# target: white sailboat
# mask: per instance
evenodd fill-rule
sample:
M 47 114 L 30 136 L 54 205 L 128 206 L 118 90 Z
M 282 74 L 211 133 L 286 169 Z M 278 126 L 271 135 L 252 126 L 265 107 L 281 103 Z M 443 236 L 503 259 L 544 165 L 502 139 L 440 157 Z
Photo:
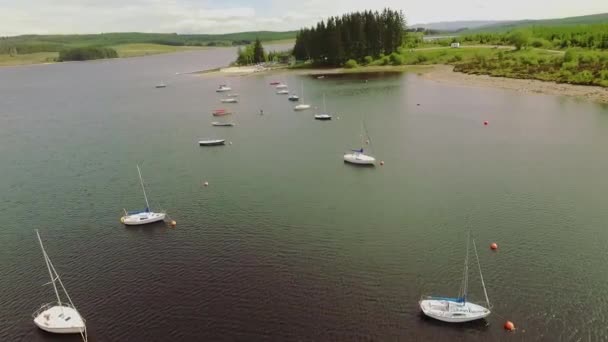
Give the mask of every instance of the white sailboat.
M 319 114 L 315 114 L 314 117 L 317 120 L 327 121 L 332 119 L 332 116 L 329 114 L 327 114 L 326 107 L 326 101 L 325 94 L 323 94 L 323 112 Z
M 364 153 L 364 148 L 362 147 L 359 149 L 354 149 L 349 153 L 344 154 L 343 158 L 345 162 L 353 164 L 358 165 L 374 166 L 376 159 L 372 156 L 368 155 Z M 361 123 L 361 130 L 362 134 L 361 135 L 362 139 L 365 139 L 367 135 L 362 122 Z M 367 137 L 367 138 L 369 142 L 369 137 Z M 363 146 L 363 140 L 362 143 Z
M 442 321 L 452 323 L 461 323 L 486 318 L 491 312 L 491 307 L 484 282 L 476 247 L 475 241 L 473 240 L 474 249 L 476 254 L 481 281 L 486 301 L 487 308 L 481 305 L 473 303 L 468 301 L 468 271 L 469 243 L 467 238 L 467 251 L 465 260 L 463 281 L 460 295 L 456 298 L 427 296 L 420 300 L 419 304 L 422 311 L 426 316 Z
M 79 333 L 84 341 L 87 342 L 87 334 L 85 321 L 76 308 L 67 292 L 67 291 L 44 248 L 43 244 L 37 229 L 36 232 L 51 280 L 50 282 L 53 286 L 57 301 L 56 303 L 50 303 L 42 305 L 33 315 L 35 325 L 46 332 L 61 334 L 70 334 Z M 68 302 L 62 300 L 57 287 L 58 282 Z
M 151 211 L 149 203 L 147 197 L 144 184 L 139 166 L 138 164 L 137 167 L 140 181 L 146 204 L 146 209 L 128 212 L 125 209 L 125 215 L 121 218 L 121 222 L 126 225 L 140 225 L 152 223 L 164 220 L 166 216 L 166 213 L 158 213 Z
M 232 90 L 232 88 L 225 84 L 221 84 L 216 90 L 216 92 L 227 92 Z
M 283 83 L 280 83 L 276 85 L 275 88 L 276 89 L 285 89 L 289 87 L 287 85 Z
M 307 110 L 311 108 L 311 105 L 303 103 L 297 105 L 294 108 L 295 111 L 300 111 Z M 301 88 L 301 96 L 302 102 L 304 102 L 304 91 L 303 82 Z
M 285 89 L 281 89 L 277 91 L 276 94 L 279 95 L 287 95 L 289 94 L 289 90 Z

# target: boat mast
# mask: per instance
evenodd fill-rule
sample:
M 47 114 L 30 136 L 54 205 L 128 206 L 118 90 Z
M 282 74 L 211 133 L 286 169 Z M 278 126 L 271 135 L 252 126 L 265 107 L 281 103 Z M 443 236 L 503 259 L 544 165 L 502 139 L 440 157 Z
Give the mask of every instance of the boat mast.
M 465 258 L 464 269 L 462 293 L 462 297 L 466 303 L 467 298 L 468 286 L 468 269 L 469 249 L 469 242 L 470 240 L 468 235 L 467 237 L 466 256 Z
M 303 82 L 302 80 L 301 85 L 302 100 L 303 104 L 305 102 L 304 97 L 304 91 Z
M 486 302 L 489 310 L 491 307 L 491 303 L 490 305 L 489 299 L 485 285 L 483 277 L 481 270 L 480 263 L 476 247 L 475 240 L 473 240 L 474 249 L 476 256 L 478 264 L 478 268 L 480 273 L 480 277 L 486 300 Z
M 140 181 L 142 188 L 146 204 L 147 209 L 150 210 L 150 208 L 147 197 L 145 190 L 145 189 L 141 173 L 141 172 L 138 164 L 137 167 L 138 172 L 140 180 Z
M 323 97 L 323 110 L 325 114 L 327 114 L 326 107 L 326 96 L 324 92 Z
M 50 261 L 48 256 L 45 250 L 41 239 L 38 230 L 36 230 L 36 233 L 42 250 L 45 261 L 54 290 L 54 291 L 56 295 L 59 306 L 62 306 L 60 297 L 55 283 L 56 279 L 53 275 L 51 268 Z

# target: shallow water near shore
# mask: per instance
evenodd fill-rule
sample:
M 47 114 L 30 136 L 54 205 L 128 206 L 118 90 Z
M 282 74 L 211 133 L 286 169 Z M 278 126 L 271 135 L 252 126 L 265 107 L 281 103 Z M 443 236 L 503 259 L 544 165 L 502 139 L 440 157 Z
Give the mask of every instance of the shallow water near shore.
M 180 73 L 219 67 L 234 57 L 234 49 L 215 49 L 185 53 L 118 60 L 0 69 L 0 210 L 5 220 L 0 231 L 1 341 L 75 341 L 79 338 L 41 333 L 32 323 L 31 313 L 53 298 L 44 264 L 33 229 L 39 229 L 47 250 L 77 307 L 87 320 L 90 341 L 379 340 L 607 340 L 606 316 L 608 316 L 606 204 L 608 164 L 608 107 L 576 99 L 495 89 L 454 87 L 411 74 L 302 76 L 286 74 L 212 78 Z M 485 321 L 462 325 L 449 325 L 423 318 L 416 304 L 422 294 L 458 295 L 468 230 L 476 240 L 485 281 L 494 313 Z M 152 207 L 166 209 L 178 226 L 174 229 L 162 224 L 127 229 L 118 222 L 122 211 L 144 207 L 135 164 L 140 163 Z M 270 81 L 283 81 L 312 105 L 321 108 L 323 95 L 335 120 L 320 123 L 311 117 L 319 111 L 295 112 L 285 96 L 276 95 Z M 371 138 L 370 152 L 386 164 L 372 168 L 356 168 L 342 163 L 343 152 L 360 146 L 360 124 L 363 119 Z M 236 128 L 211 127 L 212 109 L 233 108 Z M 221 104 L 215 89 L 219 83 L 228 83 L 240 96 L 238 105 Z M 483 292 L 474 264 L 469 281 L 470 300 L 483 303 Z M 233 145 L 199 148 L 198 139 L 225 138 Z M 501 329 L 506 318 L 514 322 L 519 330 L 508 334 Z M 491 241 L 499 244 L 498 252 L 489 251 Z M 161 80 L 169 87 L 154 89 Z

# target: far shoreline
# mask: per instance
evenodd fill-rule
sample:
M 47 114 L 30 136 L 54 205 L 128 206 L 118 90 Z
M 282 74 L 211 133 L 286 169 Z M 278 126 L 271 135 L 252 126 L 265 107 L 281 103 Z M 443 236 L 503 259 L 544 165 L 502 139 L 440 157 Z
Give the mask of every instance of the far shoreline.
M 488 88 L 497 88 L 517 91 L 519 92 L 574 97 L 601 103 L 608 103 L 608 88 L 597 86 L 562 83 L 529 79 L 521 79 L 484 75 L 468 74 L 454 71 L 454 65 L 437 64 L 433 65 L 372 66 L 349 69 L 343 68 L 295 68 L 281 67 L 260 71 L 252 71 L 250 67 L 229 67 L 196 72 L 199 76 L 212 77 L 224 76 L 233 77 L 245 77 L 257 75 L 267 76 L 284 74 L 301 75 L 324 75 L 370 73 L 385 73 L 406 72 L 415 73 L 424 78 L 439 83 L 461 86 Z

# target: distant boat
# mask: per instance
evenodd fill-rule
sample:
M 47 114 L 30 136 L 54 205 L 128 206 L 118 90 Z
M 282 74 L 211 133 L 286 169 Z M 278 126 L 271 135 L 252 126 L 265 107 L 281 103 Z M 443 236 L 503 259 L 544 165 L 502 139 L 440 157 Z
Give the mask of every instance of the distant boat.
M 231 93 L 227 94 L 227 97 L 237 97 L 240 95 L 237 93 Z
M 302 103 L 295 106 L 294 109 L 296 111 L 302 111 L 310 109 L 312 107 L 308 104 L 306 104 Z M 302 102 L 304 102 L 304 91 L 303 82 L 301 86 Z
M 299 101 L 299 97 L 295 94 L 293 94 L 289 96 L 288 99 L 290 101 L 296 102 Z
M 374 166 L 376 161 L 374 157 L 365 154 L 362 146 L 360 149 L 354 149 L 349 153 L 344 154 L 343 158 L 345 162 L 357 165 L 361 165 Z M 364 140 L 366 136 L 364 127 L 362 121 L 361 126 L 362 132 L 361 136 Z M 368 139 L 369 142 L 369 136 Z
M 163 82 L 162 82 L 158 84 L 154 87 L 159 88 L 165 88 L 168 86 Z
M 164 213 L 158 213 L 151 211 L 150 207 L 146 193 L 144 184 L 139 166 L 137 164 L 137 169 L 144 197 L 146 203 L 146 207 L 141 210 L 132 211 L 128 212 L 125 209 L 125 215 L 121 218 L 121 222 L 126 225 L 140 225 L 163 221 L 167 215 Z
M 235 126 L 235 124 L 231 122 L 226 123 L 218 122 L 212 122 L 213 127 L 214 126 L 221 127 L 230 127 Z
M 224 109 L 217 109 L 212 112 L 213 117 L 214 116 L 223 116 L 232 114 L 232 112 L 228 110 Z
M 317 79 L 323 79 L 326 77 L 323 75 L 319 75 L 321 76 L 317 76 Z
M 327 115 L 326 107 L 326 103 L 325 94 L 323 94 L 323 113 L 318 114 L 314 115 L 314 118 L 317 120 L 328 121 L 332 119 L 332 116 L 328 114 Z
M 282 90 L 278 90 L 276 93 L 276 94 L 281 95 L 285 95 L 289 94 L 289 90 L 285 89 L 280 89 Z
M 200 146 L 215 146 L 224 145 L 225 143 L 225 139 L 211 139 L 207 140 L 200 140 L 199 143 Z
M 274 87 L 277 89 L 285 89 L 289 87 L 285 84 L 281 83 L 278 84 Z
M 269 85 L 278 85 L 282 83 L 278 81 L 273 81 L 269 83 L 271 84 Z
M 49 274 L 54 291 L 56 296 L 57 302 L 42 305 L 33 315 L 35 325 L 39 328 L 50 333 L 63 334 L 72 334 L 77 333 L 81 335 L 83 341 L 87 342 L 87 333 L 85 320 L 80 314 L 73 303 L 61 279 L 44 248 L 39 232 L 36 230 L 37 237 L 42 251 Z M 57 287 L 57 282 L 63 291 L 68 302 L 62 300 Z
M 477 304 L 468 301 L 468 270 L 469 248 L 469 238 L 467 238 L 467 249 L 464 268 L 464 275 L 460 295 L 456 298 L 427 296 L 420 300 L 419 304 L 422 311 L 426 316 L 442 321 L 452 323 L 462 323 L 485 318 L 491 313 L 490 309 L 491 307 L 482 274 L 476 247 L 474 239 L 473 244 L 477 259 L 481 282 L 485 296 L 487 308 Z
M 224 98 L 220 100 L 222 101 L 220 102 L 225 103 L 236 103 L 239 101 L 235 98 Z
M 224 92 L 231 91 L 232 89 L 232 88 L 224 84 L 220 85 L 216 90 L 216 92 Z

